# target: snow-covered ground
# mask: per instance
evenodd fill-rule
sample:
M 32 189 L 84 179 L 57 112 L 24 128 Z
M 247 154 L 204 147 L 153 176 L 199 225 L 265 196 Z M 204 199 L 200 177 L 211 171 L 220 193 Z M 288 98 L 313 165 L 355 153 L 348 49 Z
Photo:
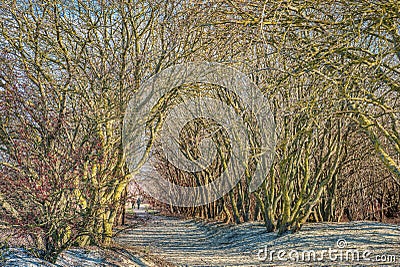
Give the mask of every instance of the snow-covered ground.
M 179 266 L 400 266 L 400 226 L 370 222 L 330 223 L 308 224 L 300 232 L 277 237 L 276 233 L 267 233 L 262 225 L 255 223 L 248 223 L 236 226 L 228 226 L 216 223 L 212 224 L 206 224 L 192 220 L 182 220 L 174 218 L 157 217 L 144 226 L 123 232 L 116 240 L 119 244 L 133 245 L 145 247 L 154 254 Z
M 20 249 L 13 249 L 4 255 L 3 264 L 7 266 L 400 266 L 400 226 L 373 222 L 330 223 L 306 224 L 300 232 L 277 237 L 276 233 L 267 233 L 262 225 L 258 223 L 247 223 L 235 226 L 230 226 L 219 223 L 210 223 L 206 224 L 200 221 L 186 220 L 170 217 L 148 215 L 143 209 L 137 212 L 142 223 L 121 231 L 115 238 L 117 248 L 110 250 L 94 248 L 88 250 L 78 249 L 72 249 L 62 254 L 56 265 L 51 265 L 37 259 L 30 257 Z
M 117 266 L 162 266 L 166 264 L 158 259 L 149 257 L 146 253 L 138 251 L 121 248 L 117 249 L 102 249 L 98 248 L 80 249 L 71 249 L 63 253 L 57 260 L 56 264 L 52 264 L 34 257 L 25 250 L 23 249 L 12 248 L 3 253 L 2 260 L 0 257 L 0 266 L 15 267 L 70 267 L 74 266 L 78 267 Z

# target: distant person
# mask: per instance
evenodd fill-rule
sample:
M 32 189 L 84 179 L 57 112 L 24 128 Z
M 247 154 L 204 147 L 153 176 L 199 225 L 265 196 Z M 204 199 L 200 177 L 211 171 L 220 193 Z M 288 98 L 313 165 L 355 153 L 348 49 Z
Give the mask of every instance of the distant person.
M 139 211 L 140 208 L 141 200 L 139 197 L 137 200 L 137 207 Z
M 132 199 L 131 204 L 132 205 L 132 209 L 136 208 L 135 207 L 135 201 L 136 203 L 135 199 Z

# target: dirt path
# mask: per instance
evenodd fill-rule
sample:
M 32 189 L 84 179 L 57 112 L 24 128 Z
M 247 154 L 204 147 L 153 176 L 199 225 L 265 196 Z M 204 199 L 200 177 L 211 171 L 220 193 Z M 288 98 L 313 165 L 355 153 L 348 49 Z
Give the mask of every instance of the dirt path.
M 143 247 L 154 255 L 180 266 L 308 266 L 350 266 L 400 266 L 400 226 L 368 222 L 358 222 L 335 224 L 310 224 L 306 226 L 298 233 L 277 238 L 275 233 L 267 233 L 262 225 L 254 223 L 249 223 L 236 226 L 228 226 L 216 223 L 207 225 L 193 220 L 182 220 L 170 217 L 150 216 L 143 211 L 139 211 L 139 217 L 147 222 L 139 227 L 123 231 L 115 240 L 122 245 Z M 277 254 L 279 250 L 285 251 L 280 260 Z M 361 258 L 365 252 L 366 259 Z M 267 255 L 263 252 L 267 247 Z M 330 247 L 332 251 L 328 254 Z M 358 254 L 360 259 L 356 260 Z
M 94 267 L 101 266 L 154 266 L 158 267 L 163 266 L 400 266 L 400 226 L 370 222 L 357 222 L 334 224 L 308 224 L 299 232 L 295 234 L 288 234 L 278 238 L 275 233 L 267 233 L 262 225 L 258 223 L 250 223 L 234 226 L 229 226 L 219 223 L 204 224 L 203 222 L 192 220 L 186 220 L 170 217 L 149 215 L 143 206 L 140 210 L 135 210 L 137 219 L 129 221 L 129 227 L 121 230 L 115 238 L 116 245 L 112 248 L 106 249 L 97 248 L 71 249 L 63 253 L 59 258 L 56 265 L 51 265 L 31 256 L 21 249 L 12 249 L 0 261 L 0 266 L 36 267 L 43 266 L 63 267 L 80 266 Z

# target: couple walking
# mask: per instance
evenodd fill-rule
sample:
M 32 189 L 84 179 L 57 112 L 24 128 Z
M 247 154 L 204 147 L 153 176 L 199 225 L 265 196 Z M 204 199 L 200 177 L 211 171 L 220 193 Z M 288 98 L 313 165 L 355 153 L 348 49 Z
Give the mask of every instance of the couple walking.
M 141 200 L 139 197 L 136 201 L 138 211 L 140 208 Z M 135 200 L 133 200 L 132 203 L 132 209 L 136 208 L 134 207 L 135 205 Z

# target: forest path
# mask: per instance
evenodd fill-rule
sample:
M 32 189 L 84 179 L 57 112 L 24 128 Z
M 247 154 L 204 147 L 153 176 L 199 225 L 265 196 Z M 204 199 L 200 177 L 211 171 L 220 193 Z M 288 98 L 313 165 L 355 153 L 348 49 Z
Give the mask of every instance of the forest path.
M 115 238 L 116 242 L 122 245 L 142 247 L 155 256 L 179 266 L 308 266 L 353 266 L 400 266 L 400 226 L 370 222 L 363 222 L 308 224 L 300 232 L 293 234 L 288 234 L 278 238 L 275 233 L 267 233 L 264 227 L 258 223 L 247 223 L 236 226 L 229 226 L 219 223 L 206 224 L 193 220 L 186 220 L 170 217 L 149 215 L 143 209 L 136 213 L 144 223 L 136 227 L 124 230 Z M 287 253 L 280 261 L 276 251 L 273 256 L 273 261 L 269 260 L 271 253 L 267 253 L 267 260 L 261 260 L 265 256 L 264 251 L 258 252 L 266 247 L 268 252 L 283 250 Z M 315 258 L 308 259 L 308 251 L 315 251 Z M 364 252 L 370 252 L 367 260 L 361 259 Z M 360 259 L 354 258 L 349 254 L 360 254 Z M 378 258 L 386 261 L 377 263 Z M 306 258 L 301 262 L 302 253 Z M 294 259 L 289 260 L 289 252 Z M 295 260 L 298 253 L 300 261 Z M 332 249 L 331 258 L 328 253 Z

